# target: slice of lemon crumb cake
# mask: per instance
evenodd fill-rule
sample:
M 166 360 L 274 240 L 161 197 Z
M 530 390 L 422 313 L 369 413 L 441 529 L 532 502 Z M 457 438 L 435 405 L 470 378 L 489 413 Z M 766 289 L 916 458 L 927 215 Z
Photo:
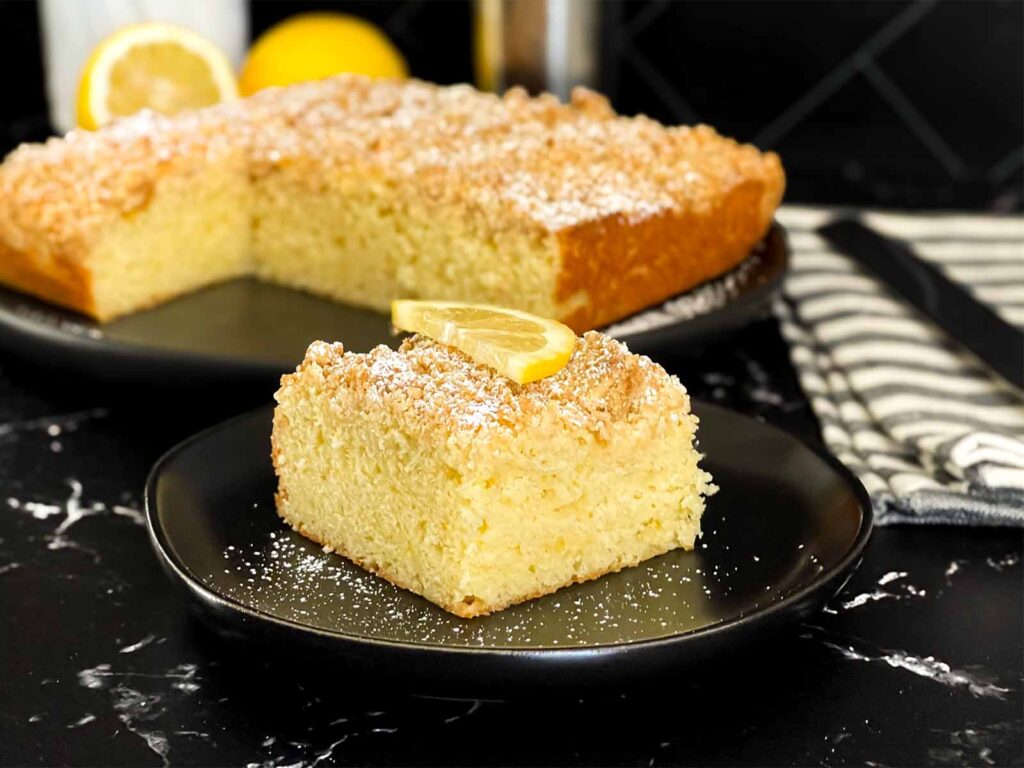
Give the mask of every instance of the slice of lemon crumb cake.
M 697 425 L 684 386 L 648 358 L 631 354 L 623 344 L 593 331 L 579 338 L 571 336 L 568 360 L 559 371 L 523 385 L 452 346 L 416 334 L 397 351 L 381 346 L 366 354 L 346 353 L 340 343 L 313 342 L 295 373 L 284 377 L 276 398 L 272 453 L 279 482 L 278 513 L 299 532 L 395 583 L 463 617 L 477 616 L 627 567 L 679 547 L 693 549 L 711 479 L 699 466 L 693 439 Z M 483 331 L 484 319 L 475 327 L 499 346 L 516 332 Z M 499 351 L 492 365 L 507 367 Z M 466 347 L 465 334 L 456 343 Z

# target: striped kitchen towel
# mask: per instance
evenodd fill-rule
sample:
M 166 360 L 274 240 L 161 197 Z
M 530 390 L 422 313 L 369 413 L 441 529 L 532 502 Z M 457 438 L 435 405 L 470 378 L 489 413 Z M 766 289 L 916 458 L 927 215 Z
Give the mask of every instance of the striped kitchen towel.
M 814 232 L 833 217 L 828 210 L 786 207 L 778 215 L 788 232 L 793 261 L 776 311 L 802 386 L 821 425 L 823 440 L 832 452 L 858 476 L 871 495 L 878 523 L 943 523 L 1024 526 L 1024 394 L 996 376 L 938 328 Z M 1024 218 L 894 214 L 866 211 L 863 221 L 884 234 L 908 241 L 919 256 L 932 262 L 1013 325 L 1024 328 Z

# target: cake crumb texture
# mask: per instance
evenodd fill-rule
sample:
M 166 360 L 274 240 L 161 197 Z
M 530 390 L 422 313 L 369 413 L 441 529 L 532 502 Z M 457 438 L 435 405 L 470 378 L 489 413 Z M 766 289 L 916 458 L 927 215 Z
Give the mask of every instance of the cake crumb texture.
M 279 481 L 277 512 L 297 531 L 460 616 L 476 616 L 618 570 L 679 547 L 693 549 L 706 497 L 713 489 L 693 444 L 697 421 L 681 383 L 647 358 L 630 354 L 623 344 L 592 331 L 580 339 L 569 365 L 553 376 L 520 386 L 453 349 L 418 336 L 406 341 L 398 352 L 381 346 L 366 354 L 345 353 L 342 344 L 314 343 L 295 373 L 284 377 L 277 395 L 272 454 Z

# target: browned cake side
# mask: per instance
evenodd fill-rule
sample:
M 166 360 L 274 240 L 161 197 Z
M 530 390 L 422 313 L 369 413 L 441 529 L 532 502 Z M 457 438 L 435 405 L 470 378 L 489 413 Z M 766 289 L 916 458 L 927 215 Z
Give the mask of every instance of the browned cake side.
M 782 174 L 780 166 L 777 177 L 749 178 L 723 193 L 709 210 L 687 209 L 664 212 L 631 225 L 614 216 L 577 226 L 558 235 L 563 254 L 563 270 L 558 283 L 558 299 L 563 302 L 582 291 L 589 293 L 589 303 L 561 320 L 577 331 L 602 327 L 696 286 L 738 266 L 767 232 L 782 193 Z

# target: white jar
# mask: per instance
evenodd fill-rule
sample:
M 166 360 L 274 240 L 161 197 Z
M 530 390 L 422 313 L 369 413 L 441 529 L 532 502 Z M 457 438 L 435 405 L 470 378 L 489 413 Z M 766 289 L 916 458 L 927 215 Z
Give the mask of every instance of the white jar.
M 163 21 L 186 27 L 204 36 L 221 48 L 236 67 L 240 64 L 248 45 L 248 8 L 245 0 L 86 0 L 42 0 L 39 7 L 45 71 L 51 123 L 58 132 L 65 132 L 74 127 L 78 84 L 82 69 L 92 49 L 104 38 L 123 26 L 148 21 Z

